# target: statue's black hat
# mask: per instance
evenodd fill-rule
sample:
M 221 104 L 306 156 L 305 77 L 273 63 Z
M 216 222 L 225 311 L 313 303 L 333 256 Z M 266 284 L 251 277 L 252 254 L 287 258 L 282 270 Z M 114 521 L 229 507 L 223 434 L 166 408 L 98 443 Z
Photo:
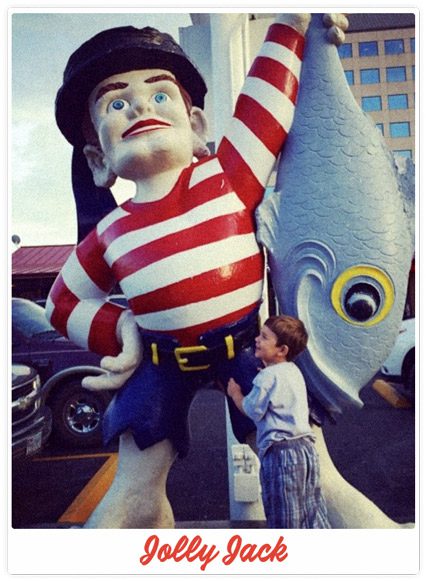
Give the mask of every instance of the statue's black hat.
M 191 97 L 193 105 L 203 108 L 207 88 L 200 73 L 172 36 L 150 27 L 140 29 L 130 26 L 125 26 L 102 31 L 81 45 L 70 57 L 64 72 L 63 83 L 57 94 L 56 101 L 56 120 L 59 128 L 68 141 L 74 146 L 72 165 L 72 182 L 77 211 L 78 225 L 78 241 L 84 238 L 103 216 L 116 207 L 116 203 L 110 189 L 95 186 L 83 152 L 85 141 L 82 129 L 89 96 L 93 89 L 101 82 L 112 75 L 140 69 L 164 69 L 172 72 Z
M 117 74 L 134 70 L 156 68 L 168 70 L 173 73 L 191 97 L 193 105 L 203 108 L 205 95 L 208 90 L 200 73 L 172 36 L 150 27 L 140 29 L 130 26 L 125 26 L 102 31 L 80 46 L 70 57 L 64 72 L 63 83 L 57 94 L 56 101 L 56 120 L 61 131 L 71 144 L 75 145 L 83 142 L 82 125 L 88 97 L 97 84 L 108 77 Z

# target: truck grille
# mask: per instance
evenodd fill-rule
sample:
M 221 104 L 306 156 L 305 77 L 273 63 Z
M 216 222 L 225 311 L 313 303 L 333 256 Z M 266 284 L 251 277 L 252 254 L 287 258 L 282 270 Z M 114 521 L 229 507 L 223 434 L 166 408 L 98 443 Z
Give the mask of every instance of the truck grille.
M 16 387 L 12 387 L 12 426 L 16 426 L 28 420 L 36 413 L 40 406 L 40 399 L 39 395 L 40 381 L 38 376 L 33 376 L 26 382 Z

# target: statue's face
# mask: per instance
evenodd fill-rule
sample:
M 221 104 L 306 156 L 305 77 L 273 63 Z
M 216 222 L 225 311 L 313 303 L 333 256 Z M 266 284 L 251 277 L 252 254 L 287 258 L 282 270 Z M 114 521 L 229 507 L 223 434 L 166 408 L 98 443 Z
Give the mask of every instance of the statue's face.
M 168 71 L 160 69 L 148 69 L 127 72 L 111 76 L 97 85 L 89 97 L 89 111 L 103 152 L 111 168 L 115 174 L 123 178 L 134 180 L 146 175 L 148 161 L 151 173 L 167 170 L 167 164 L 173 165 L 177 160 L 184 165 L 189 164 L 192 158 L 193 144 L 192 131 L 189 114 L 174 75 Z

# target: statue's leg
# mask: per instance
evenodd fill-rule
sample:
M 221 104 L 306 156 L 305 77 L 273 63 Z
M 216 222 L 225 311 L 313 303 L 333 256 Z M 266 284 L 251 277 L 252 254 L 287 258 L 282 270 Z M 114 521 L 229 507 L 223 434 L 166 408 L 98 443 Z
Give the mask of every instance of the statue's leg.
M 172 510 L 166 494 L 166 483 L 168 474 L 176 456 L 173 446 L 169 440 L 164 440 L 144 450 L 140 450 L 135 443 L 132 435 L 128 432 L 120 436 L 118 465 L 116 475 L 111 486 L 86 523 L 84 528 L 174 528 L 174 519 Z
M 329 520 L 333 528 L 344 528 L 348 529 L 367 528 L 405 528 L 412 525 L 401 525 L 393 521 L 388 517 L 371 501 L 344 479 L 335 466 L 327 449 L 322 430 L 314 425 L 314 430 L 316 437 L 316 446 L 320 460 L 321 482 L 322 491 L 326 501 Z

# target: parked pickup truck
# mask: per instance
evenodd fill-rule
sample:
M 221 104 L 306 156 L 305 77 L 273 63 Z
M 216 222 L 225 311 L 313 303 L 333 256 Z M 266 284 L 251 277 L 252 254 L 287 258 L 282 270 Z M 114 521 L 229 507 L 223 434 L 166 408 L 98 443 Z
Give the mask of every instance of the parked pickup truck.
M 11 400 L 12 412 L 12 461 L 21 460 L 32 456 L 40 451 L 51 433 L 52 423 L 51 410 L 43 403 L 40 378 L 36 370 L 26 365 L 20 364 L 12 364 L 12 396 Z

